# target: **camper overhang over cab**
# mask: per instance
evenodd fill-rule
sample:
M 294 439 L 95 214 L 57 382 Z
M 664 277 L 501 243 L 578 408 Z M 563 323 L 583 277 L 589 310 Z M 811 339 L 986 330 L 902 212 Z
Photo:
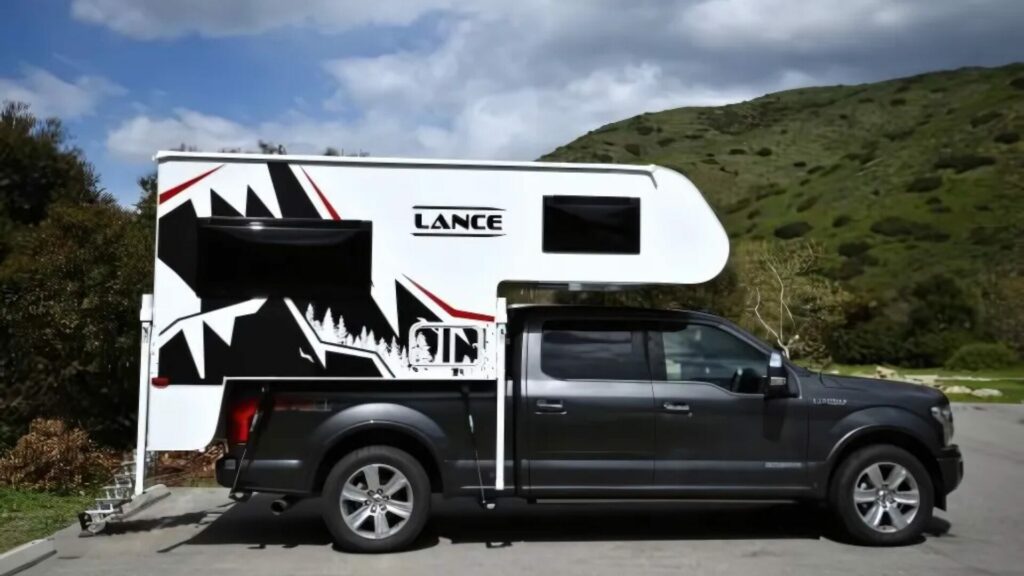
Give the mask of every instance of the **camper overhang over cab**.
M 157 155 L 159 184 L 157 241 L 148 377 L 142 445 L 146 451 L 203 449 L 217 435 L 225 386 L 233 379 L 316 379 L 344 385 L 346 379 L 489 380 L 504 384 L 504 301 L 498 298 L 498 284 L 508 281 L 551 286 L 613 287 L 642 284 L 695 284 L 715 278 L 727 261 L 729 245 L 720 222 L 693 184 L 675 171 L 656 166 L 458 161 L 162 152 Z M 501 460 L 503 426 L 498 423 L 497 460 Z

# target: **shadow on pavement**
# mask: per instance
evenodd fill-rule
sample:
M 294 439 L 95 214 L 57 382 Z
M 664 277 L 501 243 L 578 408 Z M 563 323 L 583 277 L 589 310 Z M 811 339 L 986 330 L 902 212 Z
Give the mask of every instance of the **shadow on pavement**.
M 415 547 L 421 549 L 435 545 L 443 538 L 455 544 L 476 543 L 502 548 L 516 542 L 743 539 L 816 538 L 828 537 L 823 514 L 813 507 L 789 504 L 680 503 L 662 502 L 598 504 L 593 503 L 528 505 L 518 500 L 503 501 L 495 511 L 485 511 L 472 500 L 445 501 L 435 498 L 432 519 Z M 332 542 L 320 515 L 321 499 L 302 501 L 280 517 L 269 512 L 270 495 L 258 495 L 248 502 L 235 505 L 225 510 L 204 512 L 205 521 L 199 521 L 194 513 L 187 520 L 207 524 L 204 530 L 188 540 L 161 551 L 168 552 L 182 545 L 247 545 L 250 549 L 328 545 Z M 157 519 L 152 523 L 157 527 L 169 519 Z

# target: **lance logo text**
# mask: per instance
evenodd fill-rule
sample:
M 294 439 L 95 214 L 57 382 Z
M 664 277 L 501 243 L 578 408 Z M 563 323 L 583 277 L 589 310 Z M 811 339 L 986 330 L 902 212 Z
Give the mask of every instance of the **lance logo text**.
M 495 237 L 504 235 L 504 209 L 491 207 L 443 206 L 413 206 L 414 218 L 414 236 L 469 237 Z

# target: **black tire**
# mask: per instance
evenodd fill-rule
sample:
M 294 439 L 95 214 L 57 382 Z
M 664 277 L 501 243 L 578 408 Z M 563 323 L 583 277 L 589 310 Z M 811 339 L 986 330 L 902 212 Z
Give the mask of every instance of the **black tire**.
M 370 446 L 350 452 L 334 466 L 325 481 L 323 492 L 323 518 L 337 545 L 347 551 L 369 553 L 381 553 L 401 550 L 412 544 L 422 531 L 429 517 L 430 511 L 431 488 L 429 479 L 422 465 L 407 452 L 388 446 Z M 411 496 L 412 510 L 405 522 L 394 534 L 376 539 L 361 534 L 349 526 L 343 516 L 342 505 L 352 508 L 352 503 L 342 504 L 342 492 L 346 482 L 361 470 L 370 465 L 389 467 L 401 473 L 408 482 L 408 494 L 403 493 L 403 497 Z M 398 518 L 392 515 L 385 522 L 397 522 Z M 376 526 L 377 518 L 373 516 L 367 520 Z
M 927 470 L 917 458 L 905 450 L 891 445 L 873 445 L 859 449 L 844 459 L 835 471 L 830 487 L 829 501 L 830 507 L 842 529 L 856 543 L 875 546 L 895 546 L 913 543 L 920 540 L 922 532 L 932 516 L 934 503 L 933 483 Z M 892 472 L 894 464 L 903 467 L 917 485 L 918 505 L 912 519 L 901 528 L 881 503 L 880 527 L 876 529 L 868 524 L 876 502 L 854 503 L 854 493 L 858 479 L 862 480 L 861 488 L 872 488 L 861 476 L 875 464 L 879 465 L 883 477 Z M 889 501 L 888 505 L 902 518 L 906 518 L 911 507 Z M 908 480 L 893 488 L 912 489 Z

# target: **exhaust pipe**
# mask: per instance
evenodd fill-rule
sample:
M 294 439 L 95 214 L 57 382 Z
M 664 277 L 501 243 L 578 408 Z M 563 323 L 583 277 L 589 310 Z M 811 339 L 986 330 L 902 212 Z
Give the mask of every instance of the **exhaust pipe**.
M 270 505 L 271 512 L 275 515 L 280 515 L 289 509 L 297 502 L 299 501 L 299 498 L 292 496 L 284 496 L 284 497 L 274 500 Z

